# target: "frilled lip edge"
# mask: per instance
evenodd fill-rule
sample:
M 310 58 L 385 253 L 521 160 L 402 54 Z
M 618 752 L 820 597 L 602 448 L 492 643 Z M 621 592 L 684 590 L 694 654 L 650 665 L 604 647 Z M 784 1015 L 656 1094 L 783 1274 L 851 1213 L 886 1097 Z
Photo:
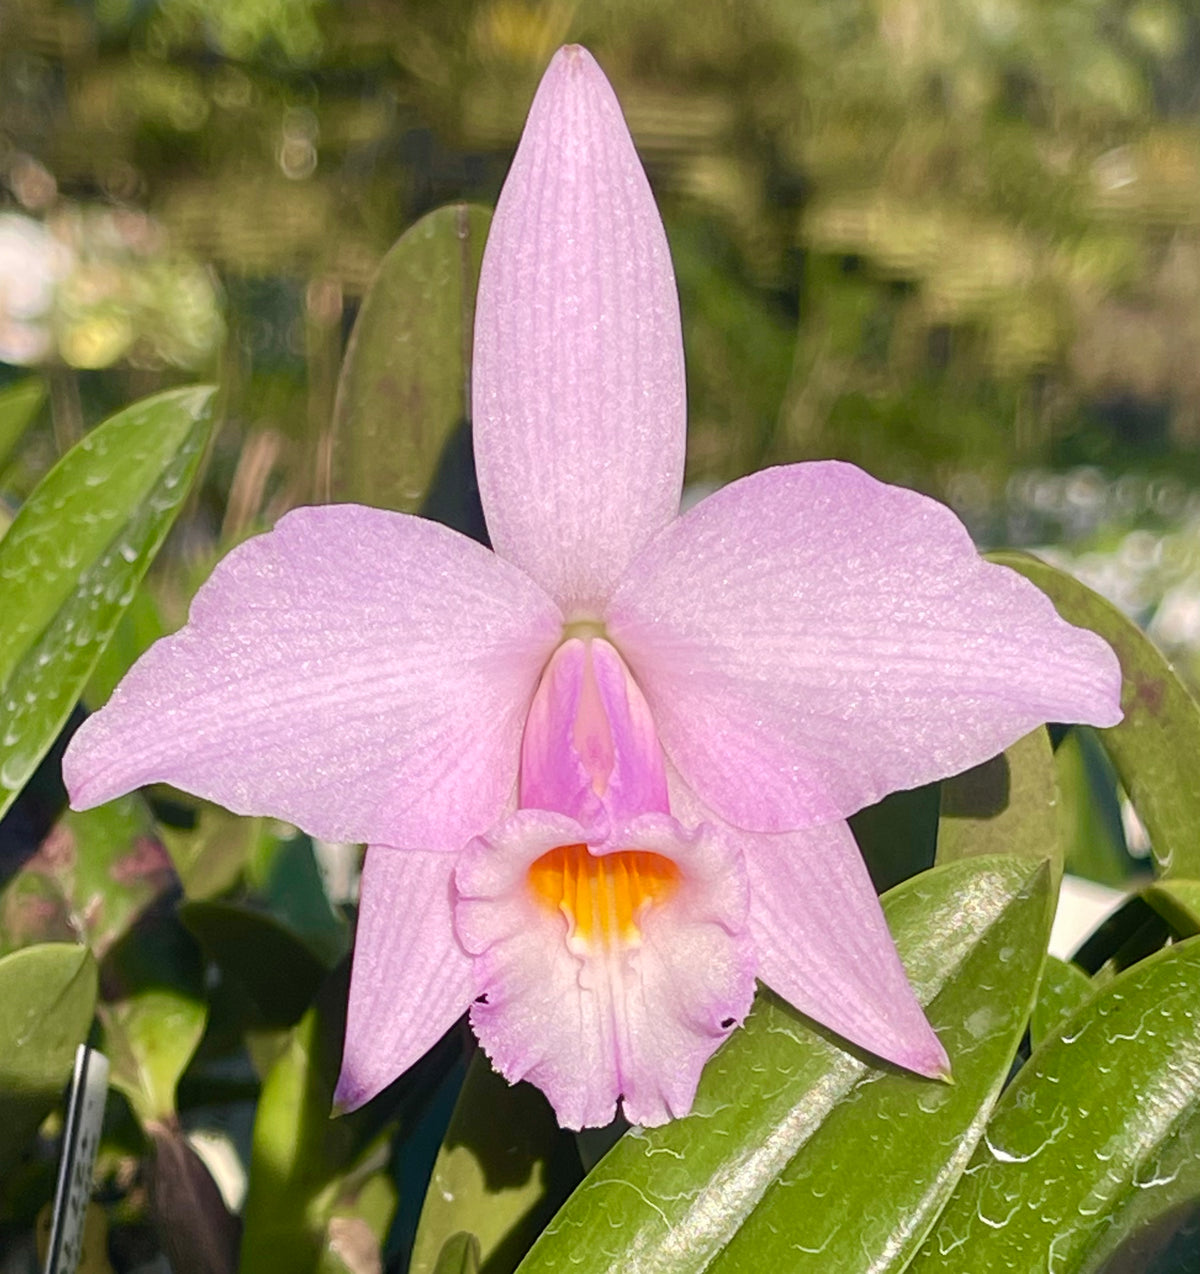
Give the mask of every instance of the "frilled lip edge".
M 755 989 L 753 949 L 747 925 L 749 899 L 742 857 L 709 824 L 688 830 L 667 814 L 637 817 L 601 842 L 592 830 L 563 815 L 523 809 L 468 846 L 458 866 L 455 920 L 458 937 L 474 961 L 476 999 L 471 1005 L 471 1024 L 495 1068 L 511 1082 L 527 1078 L 545 1092 L 564 1128 L 605 1125 L 614 1117 L 619 1099 L 630 1122 L 649 1127 L 689 1113 L 704 1064 L 750 1009 Z M 600 873 L 630 852 L 666 859 L 679 873 L 668 896 L 646 901 L 637 913 L 634 933 L 581 932 L 578 913 L 548 904 L 530 888 L 530 869 L 539 859 L 565 846 L 584 846 Z

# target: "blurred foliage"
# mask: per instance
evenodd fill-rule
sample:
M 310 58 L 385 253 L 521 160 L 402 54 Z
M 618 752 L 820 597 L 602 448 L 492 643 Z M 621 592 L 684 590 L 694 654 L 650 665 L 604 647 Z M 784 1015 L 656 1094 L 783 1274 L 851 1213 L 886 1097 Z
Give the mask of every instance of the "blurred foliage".
M 0 166 L 11 210 L 50 230 L 58 254 L 47 363 L 108 370 L 84 385 L 85 405 L 219 358 L 229 392 L 232 424 L 219 477 L 235 488 L 226 531 L 317 494 L 316 434 L 328 416 L 334 369 L 355 306 L 388 246 L 422 212 L 453 199 L 493 200 L 538 76 L 554 46 L 569 38 L 588 43 L 613 79 L 661 201 L 678 265 L 690 355 L 693 478 L 720 482 L 764 462 L 836 454 L 944 496 L 978 516 L 1016 465 L 1049 462 L 1180 464 L 1200 432 L 1200 377 L 1189 353 L 1200 336 L 1200 90 L 1192 70 L 1200 38 L 1200 12 L 1182 0 L 920 3 L 910 0 L 752 0 L 679 6 L 635 0 L 463 0 L 450 4 L 307 0 L 7 0 L 0 54 Z

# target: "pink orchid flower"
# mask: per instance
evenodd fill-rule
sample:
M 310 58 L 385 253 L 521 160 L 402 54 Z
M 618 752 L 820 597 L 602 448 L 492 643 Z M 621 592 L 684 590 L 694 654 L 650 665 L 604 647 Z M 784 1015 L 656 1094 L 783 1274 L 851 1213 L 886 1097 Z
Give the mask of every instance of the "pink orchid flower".
M 947 1073 L 948 1059 L 912 994 L 844 817 L 889 792 L 952 774 L 988 758 L 1046 719 L 1110 725 L 1120 719 L 1118 662 L 1100 638 L 1061 622 L 1047 598 L 1015 573 L 980 560 L 964 528 L 944 506 L 837 462 L 767 470 L 733 483 L 678 517 L 685 439 L 684 364 L 675 285 L 663 227 L 615 97 L 588 52 L 562 49 L 543 78 L 494 218 L 480 281 L 474 359 L 475 446 L 480 488 L 494 552 L 423 519 L 355 506 L 299 509 L 229 555 L 197 596 L 187 627 L 153 647 L 74 739 L 63 768 L 76 807 L 94 805 L 147 782 L 166 781 L 244 813 L 274 814 L 321 838 L 368 842 L 338 1102 L 355 1108 L 420 1057 L 464 1011 L 497 1070 L 541 1086 L 565 1127 L 606 1124 L 620 1100 L 630 1121 L 649 1126 L 689 1112 L 703 1065 L 750 1008 L 756 976 L 803 1013 L 874 1054 L 929 1077 Z

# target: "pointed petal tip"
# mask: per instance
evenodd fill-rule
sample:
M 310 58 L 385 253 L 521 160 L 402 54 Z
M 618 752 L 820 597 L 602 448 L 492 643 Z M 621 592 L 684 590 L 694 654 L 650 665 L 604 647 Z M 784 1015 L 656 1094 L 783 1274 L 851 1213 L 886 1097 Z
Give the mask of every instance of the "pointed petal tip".
M 951 1061 L 941 1041 L 927 1021 L 921 1038 L 908 1041 L 901 1045 L 889 1059 L 915 1074 L 931 1080 L 951 1085 L 955 1083 Z
M 371 1085 L 363 1082 L 350 1068 L 343 1066 L 338 1079 L 332 1099 L 330 1117 L 337 1117 L 351 1113 L 364 1105 L 382 1089 L 386 1084 Z

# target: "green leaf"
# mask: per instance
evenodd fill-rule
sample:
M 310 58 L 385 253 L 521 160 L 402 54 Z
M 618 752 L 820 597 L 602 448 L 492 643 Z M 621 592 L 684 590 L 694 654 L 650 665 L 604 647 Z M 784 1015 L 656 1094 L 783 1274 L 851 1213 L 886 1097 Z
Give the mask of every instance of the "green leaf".
M 1163 1213 L 1200 1194 L 1200 1034 L 1200 939 L 1164 949 L 1120 975 L 1042 1044 L 1005 1093 L 964 1178 L 911 1269 L 913 1274 L 1050 1270 L 1082 1274 L 1096 1270 L 1115 1248 Z
M 885 912 L 914 987 L 949 1050 L 957 1082 L 951 1086 L 868 1063 L 763 991 L 744 1029 L 734 1034 L 706 1068 L 692 1116 L 653 1130 L 628 1133 L 575 1192 L 521 1266 L 522 1271 L 654 1271 L 658 1274 L 699 1270 L 901 1270 L 961 1172 L 1007 1071 L 1032 1003 L 1050 921 L 1050 873 L 1046 864 L 1011 856 L 953 862 L 907 881 L 885 897 Z
M 445 1236 L 469 1228 L 478 1243 L 479 1259 L 487 1264 L 489 1274 L 510 1274 L 582 1175 L 573 1136 L 561 1130 L 545 1097 L 528 1083 L 511 1086 L 493 1070 L 483 1051 L 475 1051 L 447 1133 L 439 1151 L 421 1213 L 410 1265 L 411 1274 L 430 1274 L 439 1269 Z
M 152 902 L 177 883 L 169 858 L 157 837 L 151 813 L 140 798 L 133 794 L 84 812 L 68 811 L 49 835 L 0 893 L 0 950 L 25 945 L 41 930 L 47 937 L 82 938 L 99 958 Z
M 481 1262 L 479 1242 L 474 1235 L 464 1232 L 460 1232 L 450 1237 L 441 1249 L 433 1274 L 479 1274 Z
M 0 544 L 0 812 L 7 809 L 57 735 L 180 508 L 196 472 L 211 428 L 211 389 L 196 388 L 161 394 L 128 408 L 91 432 L 54 467 L 30 496 Z
M 281 837 L 260 837 L 256 843 L 257 853 L 248 860 L 247 877 L 268 910 L 306 945 L 327 968 L 331 968 L 347 953 L 352 939 L 345 919 L 331 906 L 316 859 L 311 838 L 301 832 Z
M 1062 876 L 1062 853 L 1058 811 L 1059 795 L 1053 753 L 1046 728 L 1040 726 L 995 758 L 942 782 L 937 852 L 937 862 L 957 861 L 965 857 L 1017 853 L 1050 860 L 1056 876 Z
M 1085 727 L 1070 729 L 1061 741 L 1054 755 L 1061 797 L 1061 822 L 1066 868 L 1071 874 L 1116 888 L 1125 887 L 1135 866 L 1126 846 L 1114 773 L 1095 731 Z
M 0 390 L 0 470 L 5 466 L 22 436 L 37 414 L 45 398 L 45 386 L 38 378 L 29 378 Z
M 46 1114 L 61 1100 L 64 1086 L 71 1076 L 76 1049 L 85 1039 L 92 1023 L 97 989 L 97 965 L 85 947 L 57 943 L 28 947 L 0 959 L 0 1130 L 0 1172 L 14 1165 Z
M 257 1108 L 253 1134 L 248 1193 L 244 1209 L 240 1269 L 281 1269 L 297 1274 L 316 1269 L 321 1261 L 329 1222 L 339 1201 L 338 1179 L 364 1150 L 364 1132 L 374 1133 L 369 1110 L 334 1119 L 330 1117 L 342 1043 L 348 968 L 328 979 L 316 1002 L 290 1034 L 285 1048 L 266 1076 Z
M 151 914 L 143 918 L 110 951 L 104 961 L 105 998 L 97 1010 L 104 1029 L 104 1050 L 111 1060 L 111 1084 L 126 1095 L 144 1128 L 160 1123 L 173 1127 L 176 1085 L 200 1040 L 206 1024 L 206 1008 L 203 996 L 203 964 L 193 941 L 174 916 Z
M 151 645 L 166 633 L 166 628 L 154 594 L 144 581 L 136 591 L 130 604 L 123 614 L 109 642 L 103 650 L 86 687 L 85 698 L 89 703 L 105 703 L 131 667 Z
M 858 811 L 850 817 L 849 822 L 877 892 L 881 893 L 934 865 L 938 831 L 939 785 L 934 783 L 889 794 L 875 804 Z
M 443 448 L 459 423 L 470 418 L 469 365 L 478 274 L 491 214 L 486 208 L 458 203 L 433 211 L 410 228 L 386 255 L 359 313 L 344 360 L 335 404 L 330 497 L 410 512 L 419 509 L 433 480 Z
M 247 994 L 259 1016 L 258 1026 L 279 1028 L 297 1024 L 310 1005 L 328 970 L 295 933 L 268 914 L 239 904 L 216 901 L 199 901 L 183 904 L 177 913 L 184 926 L 193 934 L 224 976 Z
M 1175 878 L 1162 880 L 1144 890 L 1142 896 L 1169 925 L 1178 937 L 1190 937 L 1200 934 L 1200 881 Z
M 200 802 L 195 826 L 188 829 L 166 827 L 162 829 L 163 838 L 187 897 L 196 900 L 212 899 L 228 891 L 235 885 L 260 842 L 270 837 L 269 820 L 239 816 L 213 805 Z
M 1036 1046 L 1092 997 L 1096 988 L 1084 970 L 1074 963 L 1064 961 L 1047 955 L 1030 1024 L 1032 1043 Z
M 1013 552 L 989 553 L 990 560 L 1009 566 L 1027 577 L 1051 598 L 1063 619 L 1101 634 L 1118 654 L 1124 678 L 1121 703 L 1126 717 L 1117 726 L 1097 732 L 1149 835 L 1157 868 L 1164 874 L 1200 877 L 1200 839 L 1195 833 L 1200 824 L 1200 769 L 1193 760 L 1200 754 L 1200 707 L 1166 660 L 1139 628 L 1115 607 L 1070 576 L 1030 556 Z

